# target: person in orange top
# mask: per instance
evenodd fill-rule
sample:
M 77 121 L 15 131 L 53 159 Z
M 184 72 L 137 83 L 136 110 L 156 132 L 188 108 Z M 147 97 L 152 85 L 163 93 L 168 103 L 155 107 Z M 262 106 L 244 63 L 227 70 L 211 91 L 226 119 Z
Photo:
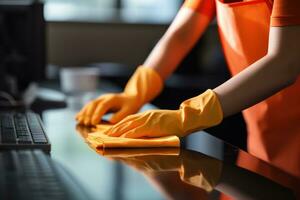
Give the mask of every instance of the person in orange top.
M 220 123 L 224 117 L 243 111 L 248 131 L 248 151 L 255 156 L 291 174 L 300 178 L 300 81 L 299 77 L 300 69 L 300 11 L 300 0 L 294 0 L 195 0 L 186 0 L 170 27 L 151 53 L 142 66 L 140 66 L 129 81 L 122 93 L 104 95 L 90 102 L 79 112 L 76 118 L 80 124 L 94 125 L 100 122 L 101 117 L 109 110 L 119 110 L 111 119 L 111 123 L 116 123 L 106 134 L 111 136 L 136 138 L 141 137 L 158 137 L 168 135 L 184 136 L 196 130 L 200 130 Z M 216 14 L 220 37 L 226 59 L 233 77 L 213 90 L 209 90 L 198 96 L 184 101 L 177 110 L 155 110 L 132 115 L 145 103 L 150 101 L 157 96 L 162 89 L 164 80 L 171 74 L 201 36 Z

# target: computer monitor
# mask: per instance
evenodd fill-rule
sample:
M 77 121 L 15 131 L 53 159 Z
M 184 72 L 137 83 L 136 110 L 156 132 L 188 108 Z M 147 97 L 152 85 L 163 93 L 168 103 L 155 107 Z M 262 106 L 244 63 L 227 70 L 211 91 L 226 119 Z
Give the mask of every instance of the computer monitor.
M 30 83 L 34 81 L 39 81 L 45 78 L 45 42 L 45 24 L 43 10 L 43 5 L 40 1 L 34 0 L 1 0 L 0 3 L 0 91 L 3 91 L 13 96 L 17 96 L 24 92 Z

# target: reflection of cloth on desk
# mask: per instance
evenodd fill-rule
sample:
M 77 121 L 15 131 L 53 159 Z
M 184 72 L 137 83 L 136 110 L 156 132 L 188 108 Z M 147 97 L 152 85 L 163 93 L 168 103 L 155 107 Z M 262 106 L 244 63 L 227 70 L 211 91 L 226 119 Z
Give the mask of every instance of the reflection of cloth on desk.
M 179 156 L 180 152 L 180 148 L 134 148 L 128 149 L 130 148 L 117 149 L 107 148 L 102 150 L 97 150 L 98 153 L 109 159 L 121 161 L 132 167 L 139 170 L 146 174 L 150 174 L 159 172 L 172 171 L 177 171 L 180 167 L 180 161 Z
M 124 162 L 126 164 L 142 172 L 146 175 L 150 175 L 156 174 L 156 176 L 160 176 L 164 173 L 174 171 L 178 172 L 177 176 L 179 176 L 182 182 L 186 183 L 193 186 L 200 188 L 208 192 L 212 191 L 216 185 L 220 177 L 223 165 L 221 161 L 204 155 L 200 153 L 182 149 L 176 148 L 149 148 L 147 149 L 104 149 L 97 152 L 101 155 L 105 156 L 106 158 Z
M 155 138 L 144 138 L 134 139 L 130 138 L 112 137 L 105 135 L 103 132 L 111 127 L 111 125 L 98 125 L 95 129 L 93 133 L 90 133 L 86 139 L 91 146 L 98 149 L 109 148 L 137 148 L 158 147 L 179 147 L 180 145 L 180 141 L 178 137 L 176 136 L 170 136 Z

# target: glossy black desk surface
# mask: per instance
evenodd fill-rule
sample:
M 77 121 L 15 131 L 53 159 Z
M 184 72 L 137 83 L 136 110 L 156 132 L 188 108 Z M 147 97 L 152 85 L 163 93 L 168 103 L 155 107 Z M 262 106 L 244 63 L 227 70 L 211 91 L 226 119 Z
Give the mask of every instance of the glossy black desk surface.
M 95 199 L 114 200 L 141 200 L 172 199 L 221 199 L 225 194 L 233 199 L 295 199 L 294 192 L 299 191 L 300 181 L 242 151 L 204 132 L 195 133 L 185 139 L 181 149 L 125 149 L 101 151 L 96 152 L 85 143 L 84 138 L 89 130 L 84 127 L 77 126 L 74 117 L 78 109 L 70 107 L 64 108 L 42 110 L 41 115 L 52 146 L 51 156 L 65 167 Z M 55 95 L 55 93 L 47 92 L 47 95 Z M 143 109 L 150 109 L 149 105 Z

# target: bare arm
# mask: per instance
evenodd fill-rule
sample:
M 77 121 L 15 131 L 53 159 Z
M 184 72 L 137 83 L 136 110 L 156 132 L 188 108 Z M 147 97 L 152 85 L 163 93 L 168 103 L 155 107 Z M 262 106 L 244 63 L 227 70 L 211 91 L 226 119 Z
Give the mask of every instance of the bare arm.
M 171 25 L 167 31 L 155 47 L 143 65 L 154 68 L 160 75 L 165 80 L 176 68 L 181 61 L 195 44 L 206 29 L 209 24 L 210 20 L 207 16 L 200 13 L 194 11 L 188 8 L 182 8 L 179 12 Z
M 257 103 L 266 98 L 272 95 L 291 84 L 295 82 L 300 72 L 300 58 L 299 53 L 300 45 L 300 41 L 299 37 L 300 33 L 300 26 L 290 26 L 286 27 L 271 27 L 269 38 L 269 47 L 267 55 L 253 64 L 243 71 L 216 88 L 214 90 L 218 96 L 223 110 L 224 117 L 234 114 Z

